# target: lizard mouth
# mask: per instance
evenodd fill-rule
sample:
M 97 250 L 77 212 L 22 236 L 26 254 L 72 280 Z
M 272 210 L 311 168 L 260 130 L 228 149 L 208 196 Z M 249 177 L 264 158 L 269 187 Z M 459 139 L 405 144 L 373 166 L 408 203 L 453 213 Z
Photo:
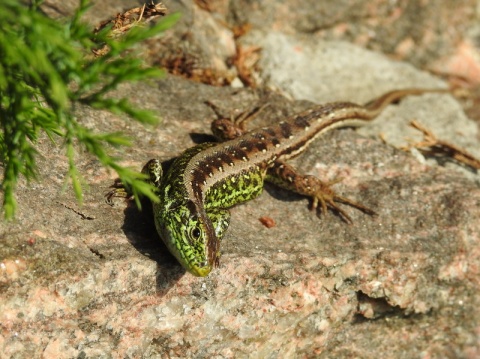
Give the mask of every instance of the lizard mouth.
M 205 261 L 205 263 L 192 264 L 187 270 L 192 274 L 199 277 L 204 277 L 208 275 L 211 271 L 213 267 L 209 265 Z

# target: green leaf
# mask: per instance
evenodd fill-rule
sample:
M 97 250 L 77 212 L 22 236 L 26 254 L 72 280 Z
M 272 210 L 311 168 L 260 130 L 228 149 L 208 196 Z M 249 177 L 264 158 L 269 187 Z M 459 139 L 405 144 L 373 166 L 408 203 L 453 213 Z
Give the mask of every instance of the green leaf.
M 37 143 L 40 132 L 44 132 L 51 140 L 64 145 L 68 163 L 68 173 L 76 197 L 81 201 L 84 182 L 75 164 L 75 150 L 80 146 L 98 158 L 101 164 L 116 171 L 124 183 L 137 195 L 145 195 L 155 201 L 154 189 L 144 181 L 143 175 L 119 165 L 118 160 L 109 154 L 111 147 L 130 146 L 132 141 L 120 133 L 97 133 L 80 125 L 76 120 L 75 109 L 80 104 L 126 116 L 142 123 L 155 124 L 158 120 L 154 112 L 138 108 L 125 99 L 112 98 L 110 92 L 122 83 L 134 81 L 148 81 L 164 74 L 162 70 L 145 66 L 140 59 L 134 58 L 132 49 L 143 40 L 158 35 L 174 24 L 179 18 L 178 14 L 170 15 L 152 26 L 137 26 L 121 38 L 111 39 L 109 26 L 94 35 L 81 18 L 89 6 L 89 1 L 83 0 L 71 20 L 62 24 L 45 16 L 37 9 L 41 1 L 33 0 L 30 8 L 15 0 L 1 0 L 0 5 L 0 156 L 4 170 L 0 185 L 3 195 L 3 210 L 6 218 L 12 218 L 16 210 L 15 190 L 19 175 L 31 180 L 36 178 Z M 103 57 L 95 58 L 91 57 L 91 50 L 108 44 L 113 49 Z

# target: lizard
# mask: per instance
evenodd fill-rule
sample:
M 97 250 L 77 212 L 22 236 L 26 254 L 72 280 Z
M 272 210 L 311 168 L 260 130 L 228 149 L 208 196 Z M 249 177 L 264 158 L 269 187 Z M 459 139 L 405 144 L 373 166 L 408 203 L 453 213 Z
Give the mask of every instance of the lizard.
M 396 102 L 407 96 L 434 92 L 447 93 L 448 89 L 419 89 L 413 88 L 391 91 L 363 105 L 347 102 L 335 102 L 317 106 L 292 116 L 271 126 L 249 131 L 245 129 L 245 118 L 235 122 L 225 118 L 212 121 L 212 133 L 223 142 L 208 142 L 197 145 L 186 150 L 177 157 L 164 174 L 160 160 L 152 159 L 143 167 L 142 172 L 154 187 L 159 201 L 152 202 L 154 219 L 157 231 L 169 250 L 186 270 L 196 276 L 206 277 L 219 263 L 221 240 L 229 226 L 230 218 L 229 207 L 254 199 L 261 194 L 266 181 L 312 199 L 312 209 L 318 209 L 325 214 L 328 208 L 338 213 L 346 222 L 351 223 L 351 218 L 337 203 L 347 204 L 373 216 L 375 211 L 337 194 L 330 186 L 337 182 L 324 182 L 312 175 L 301 175 L 285 161 L 301 153 L 314 139 L 335 128 L 360 126 L 376 118 L 388 105 Z M 106 195 L 112 197 L 119 193 L 114 190 Z

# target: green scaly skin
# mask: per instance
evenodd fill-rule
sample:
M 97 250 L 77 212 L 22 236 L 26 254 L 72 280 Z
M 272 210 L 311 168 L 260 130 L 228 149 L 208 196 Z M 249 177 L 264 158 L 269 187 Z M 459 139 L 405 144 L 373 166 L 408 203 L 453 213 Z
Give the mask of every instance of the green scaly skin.
M 198 153 L 209 147 L 216 145 L 215 143 L 204 143 L 186 150 L 174 161 L 164 176 L 159 160 L 150 160 L 141 171 L 150 177 L 150 181 L 157 189 L 157 194 L 160 201 L 156 203 L 152 203 L 155 223 L 157 231 L 169 250 L 176 258 L 183 267 L 196 276 L 207 276 L 214 266 L 209 263 L 207 253 L 206 232 L 199 216 L 194 213 L 186 192 L 183 175 L 186 166 L 191 158 Z M 263 179 L 265 175 L 265 171 L 258 170 L 247 173 L 235 178 L 220 182 L 211 188 L 206 194 L 204 204 L 205 211 L 208 218 L 212 223 L 217 239 L 221 240 L 229 226 L 230 216 L 229 208 L 237 204 L 251 200 L 261 194 L 263 187 Z M 217 251 L 217 262 L 221 253 Z
M 150 181 L 157 189 L 159 203 L 153 203 L 155 225 L 160 236 L 170 251 L 189 272 L 197 276 L 206 276 L 219 263 L 220 251 L 220 242 L 229 225 L 230 215 L 228 209 L 233 206 L 251 200 L 261 194 L 265 180 L 313 199 L 313 208 L 319 206 L 325 214 L 328 207 L 340 214 L 350 224 L 352 219 L 335 203 L 347 204 L 371 215 L 376 213 L 366 207 L 338 195 L 329 187 L 331 183 L 326 183 L 313 176 L 302 176 L 284 162 L 302 152 L 316 137 L 335 128 L 360 125 L 373 119 L 389 104 L 409 95 L 418 95 L 428 92 L 445 93 L 449 90 L 404 89 L 386 93 L 363 106 L 348 102 L 338 102 L 316 107 L 293 116 L 270 127 L 247 132 L 242 129 L 227 133 L 232 133 L 231 139 L 220 144 L 212 143 L 201 144 L 184 151 L 172 164 L 164 175 L 159 160 L 150 160 L 141 171 L 149 176 Z M 216 127 L 220 133 L 227 129 L 223 124 Z

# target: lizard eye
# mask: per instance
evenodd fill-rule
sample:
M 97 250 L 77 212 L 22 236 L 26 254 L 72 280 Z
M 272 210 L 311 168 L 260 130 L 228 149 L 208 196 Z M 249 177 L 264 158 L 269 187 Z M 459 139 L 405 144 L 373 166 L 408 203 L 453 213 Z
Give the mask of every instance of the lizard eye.
M 199 239 L 201 235 L 201 230 L 197 227 L 191 228 L 190 235 L 193 240 L 197 240 Z

